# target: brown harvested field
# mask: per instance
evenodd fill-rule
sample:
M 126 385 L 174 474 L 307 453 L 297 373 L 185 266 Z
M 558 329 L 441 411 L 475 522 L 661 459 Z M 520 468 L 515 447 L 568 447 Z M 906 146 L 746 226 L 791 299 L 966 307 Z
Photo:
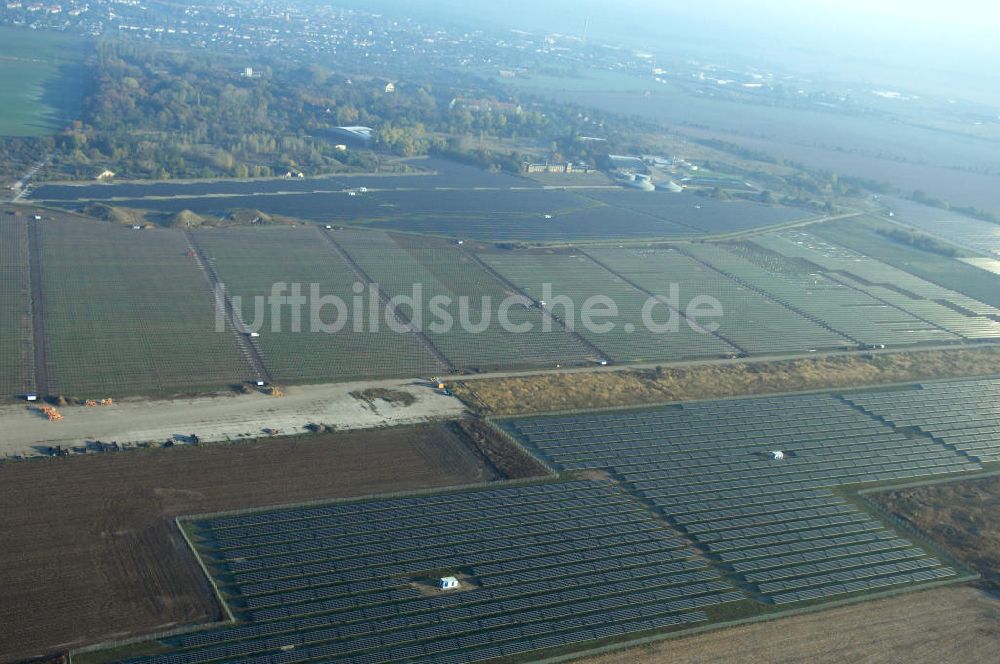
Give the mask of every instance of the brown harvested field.
M 994 589 L 1000 588 L 1000 476 L 981 479 L 960 481 L 896 490 L 868 496 L 886 509 L 909 523 L 977 572 L 983 577 L 983 584 Z
M 196 563 L 173 524 L 174 516 L 473 483 L 497 478 L 449 425 L 422 426 L 164 450 L 153 450 L 28 462 L 0 464 L 0 581 L 0 661 L 9 662 L 63 648 L 170 629 L 180 625 L 217 619 L 220 614 Z
M 780 664 L 839 664 L 843 662 L 875 664 L 960 664 L 994 661 L 1000 648 L 1000 601 L 979 590 L 964 585 L 911 593 L 894 597 L 670 640 L 579 660 L 580 664 L 726 664 L 737 662 Z
M 1000 374 L 1000 348 L 987 348 L 835 355 L 793 360 L 718 363 L 644 370 L 585 371 L 467 380 L 453 385 L 453 392 L 471 407 L 487 414 L 506 415 L 600 408 L 638 406 L 645 404 L 810 390 L 846 388 L 915 381 Z

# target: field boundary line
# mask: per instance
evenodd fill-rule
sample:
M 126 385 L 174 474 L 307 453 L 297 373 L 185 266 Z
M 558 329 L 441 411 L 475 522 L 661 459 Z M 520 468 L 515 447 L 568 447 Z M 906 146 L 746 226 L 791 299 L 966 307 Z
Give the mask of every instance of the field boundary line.
M 914 540 L 922 548 L 929 549 L 936 555 L 955 567 L 974 575 L 977 579 L 982 577 L 914 525 L 893 513 L 871 499 L 872 495 L 896 491 L 987 479 L 1000 476 L 1000 470 L 976 470 L 942 476 L 929 476 L 915 481 L 874 486 L 850 491 L 849 485 L 845 485 L 838 493 L 894 528 L 903 531 L 907 537 Z
M 858 495 L 865 496 L 872 494 L 898 490 L 940 485 L 963 481 L 971 481 L 991 478 L 1000 476 L 1000 470 L 988 470 L 984 472 L 976 472 L 972 474 L 953 475 L 953 476 L 931 478 L 910 482 L 861 489 L 856 492 Z
M 181 536 L 196 560 L 198 565 L 208 582 L 226 620 L 204 623 L 199 623 L 183 626 L 172 630 L 131 637 L 126 639 L 107 641 L 70 650 L 70 662 L 74 654 L 83 654 L 115 649 L 146 642 L 157 641 L 172 637 L 235 625 L 237 621 L 229 605 L 225 600 L 214 578 L 209 572 L 202 557 L 191 540 L 181 523 L 181 517 L 175 517 L 173 521 Z
M 500 283 L 515 292 L 533 301 L 530 296 L 494 268 L 481 259 L 479 255 L 464 248 L 463 245 L 461 252 Z M 612 359 L 608 354 L 574 330 L 570 330 L 562 320 L 543 308 L 543 314 L 555 321 L 564 332 L 579 342 L 594 353 L 602 360 L 610 363 Z
M 202 557 L 199 553 L 182 524 L 179 517 L 174 517 L 174 524 L 181 534 L 182 537 L 197 560 L 199 567 L 205 575 L 227 619 L 224 623 L 235 623 L 236 619 L 228 603 L 223 596 L 214 577 L 210 573 Z
M 374 285 L 377 289 L 379 298 L 385 308 L 390 311 L 397 320 L 409 327 L 412 321 L 409 317 L 404 317 L 396 307 L 390 306 L 391 298 L 387 292 L 368 275 L 349 253 L 333 236 L 330 231 L 315 229 L 328 243 L 334 251 L 346 264 L 355 275 L 367 285 Z M 447 370 L 452 373 L 458 373 L 456 365 L 432 342 L 425 332 L 411 327 L 421 340 L 424 345 Z
M 812 216 L 765 226 L 728 233 L 704 236 L 699 239 L 703 241 L 720 241 L 744 239 L 788 229 L 796 228 L 820 224 L 863 216 L 864 212 L 857 211 L 833 216 Z
M 235 517 L 268 512 L 277 512 L 296 509 L 353 503 L 360 503 L 378 500 L 436 495 L 456 494 L 482 490 L 497 489 L 520 485 L 549 484 L 576 481 L 573 477 L 561 475 L 514 479 L 503 479 L 469 484 L 434 487 L 404 491 L 362 495 L 343 498 L 333 498 L 236 510 L 185 515 L 176 518 L 185 523 L 192 523 L 199 520 Z
M 242 329 L 242 322 L 238 320 L 230 298 L 226 292 L 221 293 L 222 304 L 235 336 L 237 345 L 253 370 L 257 373 L 259 378 L 270 383 L 274 383 L 274 378 L 263 359 L 262 355 L 254 343 L 245 336 Z M 213 293 L 216 308 L 221 303 L 217 300 L 220 296 L 219 288 L 222 283 L 217 272 L 189 230 L 184 230 L 182 233 L 197 261 L 200 269 L 205 276 Z

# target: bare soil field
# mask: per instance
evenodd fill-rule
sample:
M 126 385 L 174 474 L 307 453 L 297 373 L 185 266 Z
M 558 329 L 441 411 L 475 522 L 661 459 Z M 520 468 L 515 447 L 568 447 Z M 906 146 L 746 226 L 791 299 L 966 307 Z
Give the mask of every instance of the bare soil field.
M 895 490 L 869 497 L 879 503 L 887 510 L 908 522 L 981 575 L 983 585 L 995 589 L 1000 588 L 1000 476 L 982 479 L 951 482 L 921 487 Z
M 0 556 L 0 662 L 11 662 L 59 649 L 167 630 L 186 624 L 218 620 L 221 613 L 194 558 L 173 523 L 174 516 L 475 483 L 497 478 L 480 457 L 448 424 L 427 424 L 365 432 L 295 437 L 260 441 L 0 464 L 0 531 L 4 542 Z
M 634 406 L 657 403 L 812 390 L 858 387 L 924 380 L 992 375 L 1000 373 L 1000 348 L 964 349 L 820 356 L 811 358 L 765 362 L 733 362 L 638 370 L 573 372 L 466 380 L 453 385 L 454 394 L 483 414 L 507 415 L 585 409 Z
M 704 664 L 746 662 L 777 664 L 782 663 L 838 664 L 842 662 L 877 664 L 958 664 L 993 661 L 1000 646 L 1000 601 L 971 587 L 947 587 L 701 634 L 578 660 L 583 664 Z

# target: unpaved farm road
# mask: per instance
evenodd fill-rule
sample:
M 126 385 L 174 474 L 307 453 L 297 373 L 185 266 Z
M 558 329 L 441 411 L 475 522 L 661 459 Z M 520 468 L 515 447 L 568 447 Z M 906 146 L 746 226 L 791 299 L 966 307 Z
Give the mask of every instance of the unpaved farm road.
M 389 426 L 456 417 L 464 412 L 464 406 L 456 399 L 438 394 L 419 379 L 391 379 L 317 385 L 287 387 L 285 397 L 273 398 L 258 394 L 246 395 L 223 394 L 171 400 L 127 399 L 113 406 L 92 408 L 73 407 L 60 409 L 66 419 L 52 423 L 23 404 L 0 406 L 0 457 L 38 453 L 37 445 L 78 445 L 92 440 L 127 442 L 163 441 L 178 434 L 185 436 L 195 433 L 206 442 L 261 436 L 264 428 L 277 429 L 284 435 L 302 433 L 307 423 L 329 424 L 343 430 Z M 526 377 L 540 375 L 631 371 L 641 369 L 764 363 L 805 358 L 813 359 L 857 355 L 858 350 L 847 350 L 765 357 L 731 358 L 604 366 L 551 367 L 525 371 L 504 371 L 447 376 L 448 381 L 466 381 Z M 376 412 L 348 394 L 353 391 L 379 387 L 405 390 L 417 397 L 417 402 L 407 407 L 379 403 Z M 943 350 L 949 347 L 930 345 L 898 349 L 868 350 L 869 354 L 904 354 L 919 350 Z M 970 342 L 956 348 L 964 349 L 997 345 L 993 342 Z
M 152 441 L 162 442 L 175 436 L 195 434 L 205 442 L 265 436 L 264 429 L 278 430 L 280 436 L 306 432 L 304 428 L 309 423 L 327 424 L 346 430 L 391 426 L 458 417 L 465 411 L 463 404 L 455 398 L 442 395 L 423 383 L 412 379 L 288 387 L 284 397 L 271 397 L 260 394 L 242 395 L 228 394 L 160 401 L 144 399 L 125 400 L 108 407 L 65 407 L 60 409 L 65 418 L 52 423 L 26 405 L 0 407 L 0 457 L 38 453 L 36 446 L 79 445 L 89 441 L 128 443 Z M 354 391 L 371 388 L 385 388 L 410 392 L 417 400 L 408 406 L 376 401 L 373 407 L 349 394 Z

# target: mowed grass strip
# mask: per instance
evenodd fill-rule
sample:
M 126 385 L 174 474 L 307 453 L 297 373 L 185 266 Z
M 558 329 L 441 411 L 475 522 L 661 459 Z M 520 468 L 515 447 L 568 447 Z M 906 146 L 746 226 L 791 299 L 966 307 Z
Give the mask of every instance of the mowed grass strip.
M 0 215 L 0 398 L 21 394 L 31 389 L 32 337 L 32 326 L 30 310 L 30 274 L 27 225 L 24 220 L 6 215 Z
M 272 374 L 280 381 L 314 382 L 385 376 L 416 376 L 445 369 L 416 333 L 394 332 L 386 323 L 385 307 L 376 298 L 374 308 L 367 288 L 359 294 L 353 290 L 359 278 L 315 227 L 283 227 L 202 231 L 196 233 L 196 240 L 216 269 L 229 294 L 238 297 L 243 321 L 251 327 L 256 317 L 255 297 L 269 297 L 274 283 L 299 284 L 303 296 L 310 297 L 312 284 L 316 284 L 321 296 L 337 296 L 346 306 L 344 324 L 338 331 L 329 332 L 313 324 L 309 305 L 303 306 L 299 328 L 296 332 L 290 307 L 281 307 L 278 319 L 264 300 L 260 310 L 260 338 L 255 339 Z M 321 323 L 329 327 L 336 324 L 339 312 L 332 306 L 325 306 L 319 313 Z M 355 316 L 355 297 L 360 298 L 360 316 Z M 378 321 L 377 329 L 372 324 L 372 316 Z
M 219 387 L 248 378 L 250 371 L 231 330 L 216 331 L 214 302 L 210 284 L 195 260 L 187 255 L 188 245 L 180 233 L 172 231 L 137 231 L 103 223 L 47 221 L 42 222 L 42 262 L 48 345 L 48 367 L 52 391 L 77 397 L 131 394 L 157 394 L 172 391 Z

